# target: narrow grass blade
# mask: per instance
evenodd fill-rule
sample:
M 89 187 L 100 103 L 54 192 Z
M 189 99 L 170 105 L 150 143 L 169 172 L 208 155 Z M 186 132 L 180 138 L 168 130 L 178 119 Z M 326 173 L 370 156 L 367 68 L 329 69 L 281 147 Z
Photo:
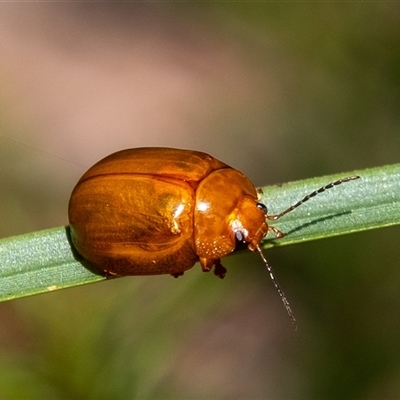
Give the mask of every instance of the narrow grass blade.
M 75 260 L 68 239 L 67 231 L 65 226 L 0 240 L 0 301 L 3 301 L 26 296 L 94 282 L 106 279 L 103 277 L 92 273 Z
M 272 224 L 287 235 L 280 240 L 269 235 L 263 244 L 264 248 L 295 243 L 393 225 L 400 223 L 400 164 L 383 167 L 306 180 L 263 188 L 264 195 L 261 200 L 268 208 L 270 214 L 276 214 L 299 200 L 307 194 L 324 185 L 339 178 L 351 175 L 360 175 L 360 179 L 340 185 L 317 196 Z M 67 228 L 61 227 L 0 240 L 0 302 L 26 296 L 104 280 L 106 278 L 93 273 L 76 261 L 68 239 Z
M 280 245 L 291 244 L 355 232 L 399 224 L 400 220 L 400 164 L 382 167 L 316 178 L 263 188 L 263 196 L 261 200 L 267 206 L 269 214 L 277 214 L 316 189 L 338 179 L 348 176 L 359 175 L 360 179 L 347 182 L 321 193 L 275 222 L 270 223 L 285 233 L 285 238 L 275 239 L 270 233 L 264 242 L 264 248 Z

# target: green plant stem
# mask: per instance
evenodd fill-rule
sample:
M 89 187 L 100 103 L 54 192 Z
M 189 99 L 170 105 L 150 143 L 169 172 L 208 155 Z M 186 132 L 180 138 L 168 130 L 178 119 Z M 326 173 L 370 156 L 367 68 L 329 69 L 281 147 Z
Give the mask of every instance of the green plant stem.
M 264 248 L 295 243 L 393 225 L 400 223 L 400 164 L 388 166 L 342 174 L 311 179 L 263 188 L 263 196 L 260 201 L 267 205 L 269 214 L 278 213 L 293 204 L 312 191 L 336 179 L 352 175 L 360 175 L 360 179 L 348 182 L 325 192 L 307 202 L 297 209 L 271 224 L 286 234 L 283 239 L 275 239 L 271 233 L 262 244 Z M 91 272 L 75 259 L 68 238 L 66 226 L 0 240 L 0 301 L 12 299 L 105 280 L 105 277 Z

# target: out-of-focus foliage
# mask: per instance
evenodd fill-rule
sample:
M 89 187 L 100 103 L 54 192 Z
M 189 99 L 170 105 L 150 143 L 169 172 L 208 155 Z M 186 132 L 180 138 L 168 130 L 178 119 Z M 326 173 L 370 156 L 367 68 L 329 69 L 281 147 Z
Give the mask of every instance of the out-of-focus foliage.
M 399 10 L 397 3 L 298 3 L 5 3 L 0 5 L 0 132 L 39 150 L 0 137 L 0 236 L 5 237 L 65 224 L 69 193 L 86 166 L 119 148 L 155 145 L 198 149 L 209 153 L 244 171 L 258 186 L 399 162 L 400 135 Z M 245 253 L 228 259 L 229 274 L 223 282 L 194 268 L 177 280 L 168 277 L 128 278 L 0 304 L 0 397 L 14 399 L 51 397 L 61 399 L 204 398 L 396 398 L 400 396 L 400 351 L 398 227 L 267 251 L 267 256 L 289 298 L 300 326 L 295 334 L 258 257 Z

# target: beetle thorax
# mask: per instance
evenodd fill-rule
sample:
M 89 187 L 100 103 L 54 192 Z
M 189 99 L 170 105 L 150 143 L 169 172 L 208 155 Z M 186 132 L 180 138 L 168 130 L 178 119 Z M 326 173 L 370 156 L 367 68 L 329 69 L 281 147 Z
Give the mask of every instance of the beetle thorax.
M 201 182 L 196 191 L 196 203 L 194 215 L 194 225 L 196 254 L 200 257 L 216 259 L 220 258 L 235 250 L 237 243 L 236 233 L 240 232 L 245 242 L 250 243 L 253 237 L 265 221 L 265 213 L 257 207 L 257 192 L 251 182 L 240 172 L 231 168 L 225 168 L 211 173 Z

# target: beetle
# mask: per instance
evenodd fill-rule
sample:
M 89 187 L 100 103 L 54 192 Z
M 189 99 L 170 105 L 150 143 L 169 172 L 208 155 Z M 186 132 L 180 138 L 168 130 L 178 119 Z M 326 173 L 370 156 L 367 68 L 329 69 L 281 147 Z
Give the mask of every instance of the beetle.
M 92 265 L 101 269 L 108 275 L 147 275 L 170 274 L 177 278 L 199 261 L 203 271 L 210 271 L 214 266 L 214 274 L 223 279 L 226 271 L 219 260 L 240 246 L 246 245 L 249 250 L 258 252 L 262 258 L 293 322 L 294 318 L 288 302 L 260 248 L 260 242 L 270 230 L 279 238 L 285 236 L 280 230 L 267 224 L 267 220 L 277 220 L 320 192 L 357 177 L 350 177 L 336 181 L 315 191 L 278 215 L 269 215 L 266 206 L 259 202 L 259 192 L 244 174 L 211 156 L 198 151 L 167 148 L 136 148 L 119 151 L 104 158 L 89 169 L 81 178 L 73 190 L 69 204 L 69 215 L 71 238 L 78 253 Z

